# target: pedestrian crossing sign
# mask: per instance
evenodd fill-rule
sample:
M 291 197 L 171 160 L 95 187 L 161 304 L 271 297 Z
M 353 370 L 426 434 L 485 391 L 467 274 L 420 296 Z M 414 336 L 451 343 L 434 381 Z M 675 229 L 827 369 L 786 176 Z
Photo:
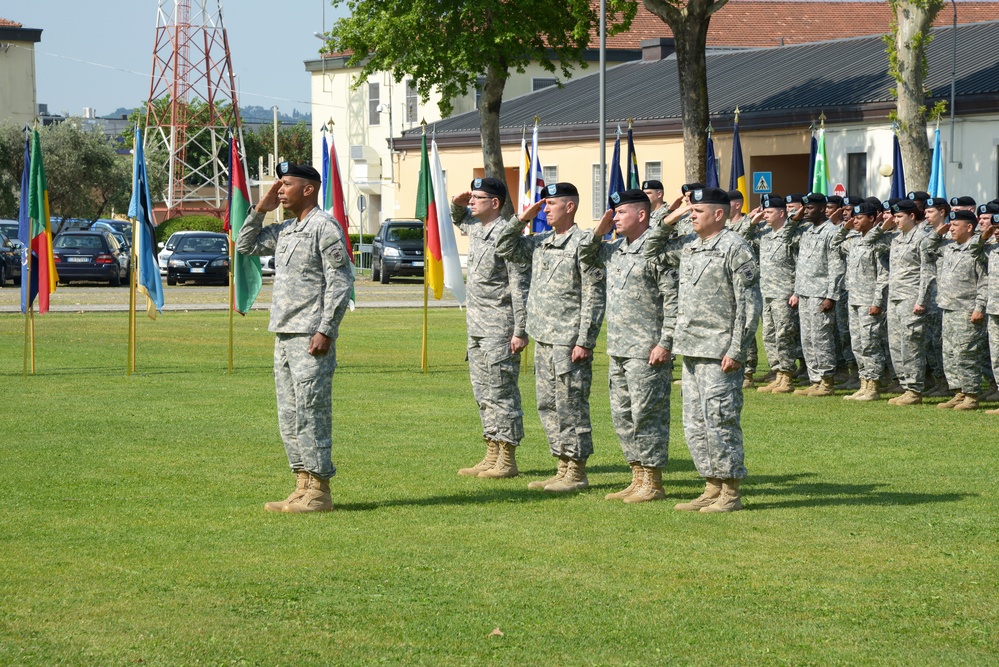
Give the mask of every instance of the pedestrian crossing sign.
M 765 172 L 753 172 L 753 193 L 757 194 L 770 193 L 772 190 L 772 172 L 767 171 Z

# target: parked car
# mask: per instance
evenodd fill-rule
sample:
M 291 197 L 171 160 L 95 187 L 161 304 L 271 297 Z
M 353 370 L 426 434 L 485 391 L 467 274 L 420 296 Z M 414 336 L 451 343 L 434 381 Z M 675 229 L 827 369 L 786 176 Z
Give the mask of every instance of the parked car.
M 161 249 L 157 256 L 160 272 L 163 276 L 167 275 L 168 263 L 170 257 L 173 253 L 177 245 L 186 235 L 198 233 L 193 231 L 180 231 L 172 234 L 165 243 L 162 242 L 157 245 Z
M 131 238 L 122 233 L 115 227 L 103 222 L 99 221 L 92 224 L 89 228 L 91 230 L 105 231 L 111 234 L 127 253 L 131 248 Z
M 423 276 L 424 268 L 424 257 L 423 222 L 415 219 L 386 219 L 372 243 L 372 280 L 379 280 L 383 284 L 388 284 L 391 276 Z
M 68 284 L 73 280 L 105 281 L 115 287 L 127 281 L 129 274 L 129 254 L 118 242 L 111 233 L 102 230 L 82 231 L 63 232 L 57 235 L 53 243 L 53 253 L 60 284 Z
M 17 220 L 0 219 L 0 233 L 4 234 L 9 240 L 17 240 L 19 232 L 19 224 Z
M 275 273 L 275 264 L 274 255 L 268 256 L 261 256 L 260 260 L 263 276 L 273 276 Z
M 167 276 L 167 284 L 172 286 L 184 281 L 201 282 L 216 282 L 228 285 L 230 263 L 228 239 L 225 234 L 209 232 L 188 232 L 176 244 L 168 261 Z
M 12 280 L 15 284 L 19 283 L 21 276 L 21 244 L 16 238 L 12 239 L 0 231 L 0 288 L 6 286 L 8 280 Z

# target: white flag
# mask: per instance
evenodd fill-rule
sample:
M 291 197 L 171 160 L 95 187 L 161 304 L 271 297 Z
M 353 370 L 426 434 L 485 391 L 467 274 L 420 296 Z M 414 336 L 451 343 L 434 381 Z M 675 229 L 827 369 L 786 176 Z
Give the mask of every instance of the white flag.
M 432 139 L 430 162 L 432 181 L 438 224 L 444 274 L 444 286 L 452 293 L 459 304 L 463 306 L 466 300 L 465 288 L 455 234 L 450 212 L 450 201 L 447 195 L 445 178 L 441 165 L 436 141 Z

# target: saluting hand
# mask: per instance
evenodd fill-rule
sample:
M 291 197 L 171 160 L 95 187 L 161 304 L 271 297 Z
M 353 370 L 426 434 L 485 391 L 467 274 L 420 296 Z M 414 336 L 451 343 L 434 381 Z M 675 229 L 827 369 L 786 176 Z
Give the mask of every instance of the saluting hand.
M 594 236 L 605 236 L 613 227 L 613 221 L 614 211 L 608 208 L 603 215 L 594 231 Z
M 534 203 L 519 216 L 518 219 L 525 224 L 533 220 L 538 214 L 547 201 L 543 199 Z
M 467 191 L 459 194 L 452 198 L 452 202 L 459 207 L 465 207 L 469 204 L 471 197 L 471 191 Z
M 282 182 L 280 180 L 276 180 L 268 191 L 255 207 L 258 212 L 264 213 L 272 211 L 277 209 L 279 204 L 278 193 L 282 186 Z

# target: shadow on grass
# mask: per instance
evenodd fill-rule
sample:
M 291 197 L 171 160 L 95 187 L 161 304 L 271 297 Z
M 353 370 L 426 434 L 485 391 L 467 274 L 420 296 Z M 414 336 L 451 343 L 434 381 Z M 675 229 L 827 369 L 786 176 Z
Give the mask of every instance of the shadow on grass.
M 747 505 L 747 509 L 759 510 L 842 505 L 893 506 L 912 506 L 948 502 L 955 502 L 978 495 L 973 493 L 915 493 L 900 491 L 884 490 L 890 484 L 856 484 L 812 482 L 799 480 L 816 477 L 815 472 L 789 476 L 753 476 L 744 488 L 750 499 L 757 495 L 764 497 L 785 496 L 790 498 L 755 502 Z

